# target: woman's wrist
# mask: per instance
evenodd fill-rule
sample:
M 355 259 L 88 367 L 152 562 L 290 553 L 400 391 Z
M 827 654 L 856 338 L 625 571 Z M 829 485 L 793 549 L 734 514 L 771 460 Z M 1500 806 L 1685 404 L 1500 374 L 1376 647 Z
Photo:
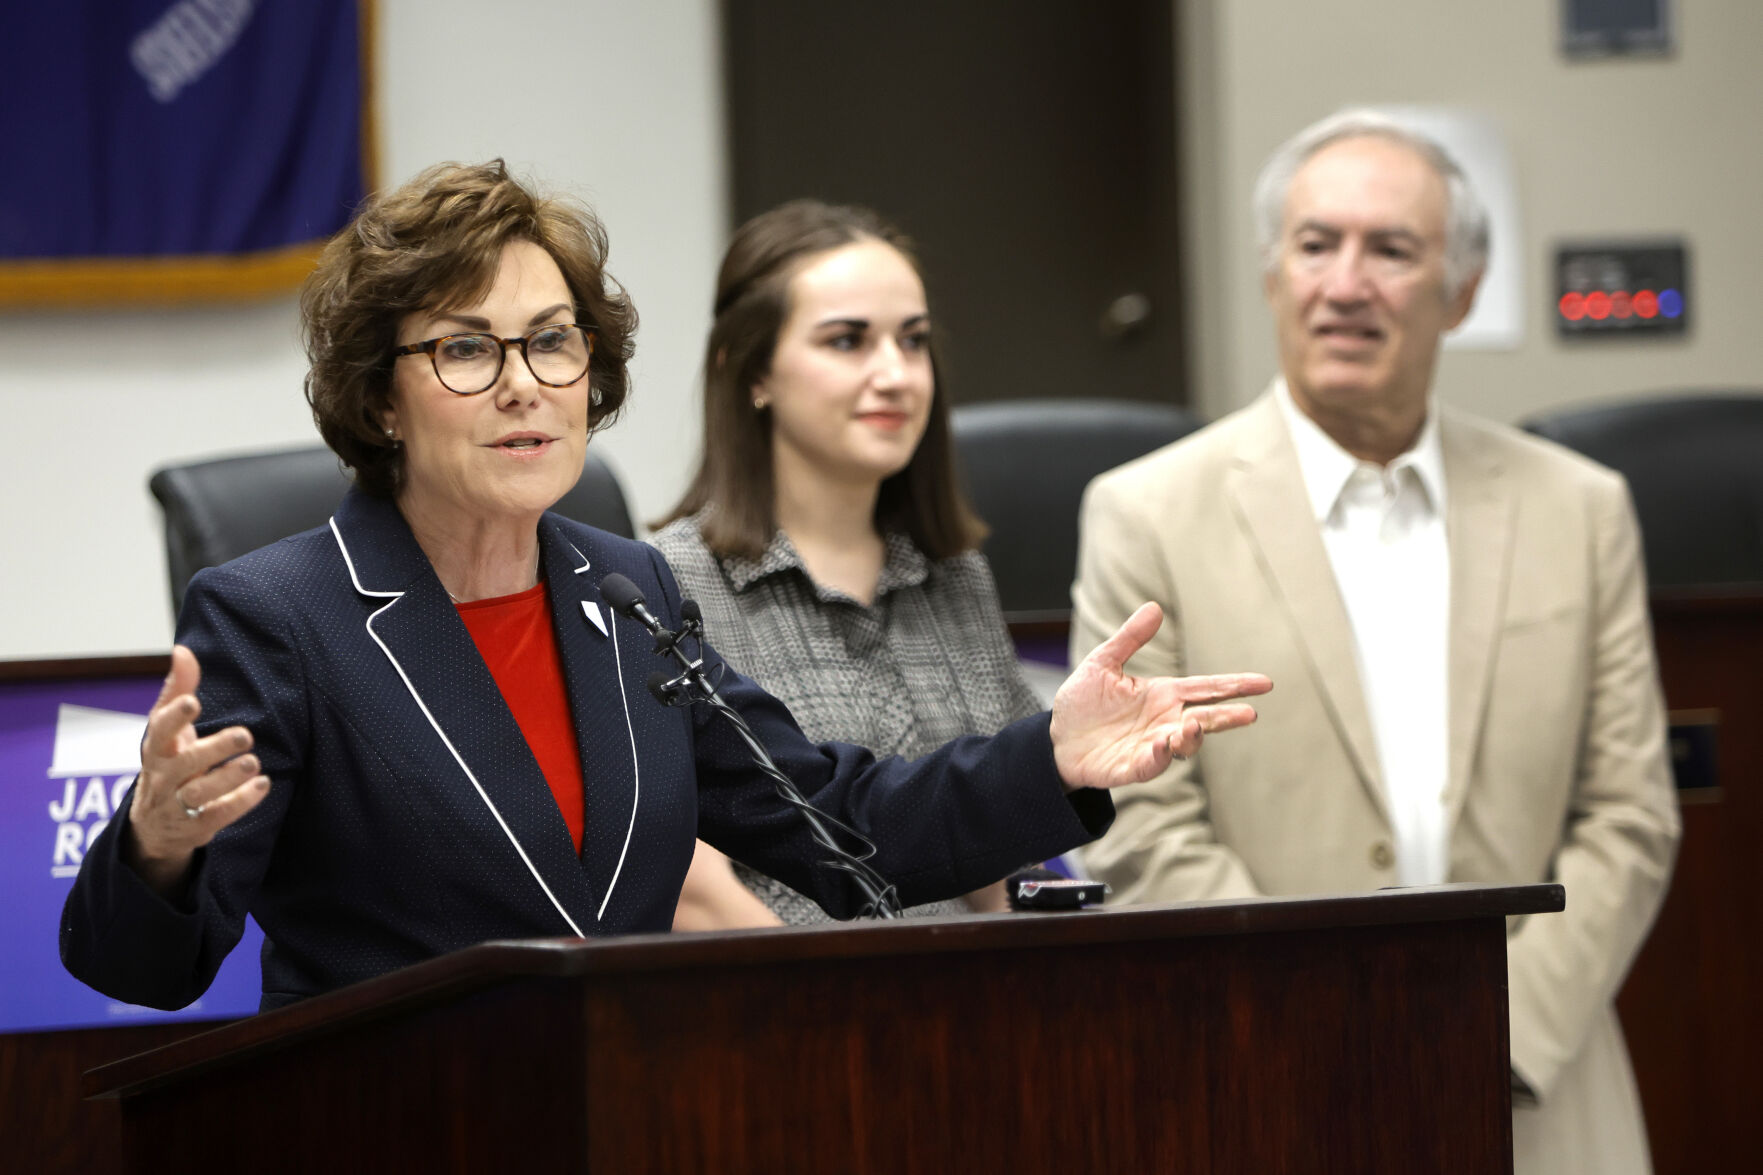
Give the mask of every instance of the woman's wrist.
M 139 876 L 148 887 L 167 901 L 174 901 L 183 889 L 194 857 L 191 851 L 167 854 L 153 852 L 141 843 L 133 822 L 126 818 L 121 832 L 120 855 L 124 864 Z

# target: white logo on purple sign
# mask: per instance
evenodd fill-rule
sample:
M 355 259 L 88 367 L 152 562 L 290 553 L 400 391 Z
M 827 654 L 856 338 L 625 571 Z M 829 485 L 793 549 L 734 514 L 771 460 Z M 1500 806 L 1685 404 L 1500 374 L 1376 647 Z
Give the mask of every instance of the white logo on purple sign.
M 51 877 L 74 877 L 86 851 L 111 818 L 138 772 L 140 747 L 147 719 L 144 715 L 63 703 L 58 708 L 52 760 L 46 778 L 63 781 L 61 795 L 47 804 L 48 816 L 55 824 Z

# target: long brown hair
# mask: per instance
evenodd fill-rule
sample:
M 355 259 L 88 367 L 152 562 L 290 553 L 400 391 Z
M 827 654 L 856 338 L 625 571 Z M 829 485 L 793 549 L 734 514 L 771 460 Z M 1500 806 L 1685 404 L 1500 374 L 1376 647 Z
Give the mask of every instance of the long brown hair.
M 704 365 L 704 440 L 698 468 L 683 498 L 655 527 L 702 512 L 701 533 L 706 545 L 719 556 L 758 557 L 776 531 L 771 415 L 752 406 L 750 389 L 768 373 L 782 326 L 789 314 L 789 281 L 812 257 L 870 239 L 894 247 L 923 278 L 910 239 L 870 209 L 797 199 L 750 219 L 736 231 L 720 268 Z M 948 402 L 933 334 L 929 350 L 934 389 L 926 429 L 906 468 L 882 481 L 873 519 L 879 532 L 904 532 L 929 557 L 940 560 L 977 547 L 986 531 L 959 491 L 954 472 Z
M 590 370 L 589 433 L 612 423 L 626 399 L 637 318 L 628 296 L 604 269 L 608 246 L 605 231 L 591 211 L 560 199 L 541 197 L 512 177 L 500 158 L 483 165 L 439 164 L 398 188 L 369 198 L 351 223 L 327 244 L 301 292 L 302 328 L 310 366 L 304 390 L 322 438 L 353 471 L 360 488 L 378 496 L 394 496 L 403 481 L 404 449 L 386 439 L 378 420 L 389 405 L 397 327 L 407 313 L 460 306 L 481 297 L 492 285 L 503 248 L 515 239 L 541 246 L 559 266 L 575 302 L 575 320 L 596 330 Z

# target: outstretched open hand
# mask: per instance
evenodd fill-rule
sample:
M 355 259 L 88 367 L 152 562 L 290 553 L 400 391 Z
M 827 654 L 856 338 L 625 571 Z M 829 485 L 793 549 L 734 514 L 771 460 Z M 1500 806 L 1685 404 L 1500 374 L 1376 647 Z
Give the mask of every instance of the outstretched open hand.
M 151 887 L 164 894 L 173 891 L 188 867 L 195 851 L 209 842 L 217 832 L 255 807 L 267 793 L 270 784 L 251 749 L 252 734 L 240 725 L 199 738 L 193 727 L 201 708 L 195 695 L 201 672 L 194 654 L 181 644 L 173 648 L 170 673 L 150 714 L 141 751 L 142 769 L 136 783 L 122 849 L 124 858 Z
M 1195 753 L 1206 734 L 1248 725 L 1257 718 L 1253 706 L 1238 700 L 1262 694 L 1272 689 L 1272 680 L 1258 673 L 1242 673 L 1182 678 L 1136 678 L 1124 673 L 1124 664 L 1155 633 L 1162 621 L 1162 611 L 1155 603 L 1144 603 L 1108 640 L 1091 652 L 1059 689 L 1053 705 L 1051 731 L 1056 765 L 1067 790 L 1086 787 L 1109 788 L 1152 779 L 1174 760 Z

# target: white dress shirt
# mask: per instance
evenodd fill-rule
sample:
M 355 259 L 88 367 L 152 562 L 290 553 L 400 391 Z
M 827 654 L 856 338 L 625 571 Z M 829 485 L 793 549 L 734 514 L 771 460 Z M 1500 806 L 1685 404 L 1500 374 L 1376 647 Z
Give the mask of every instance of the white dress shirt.
M 1443 883 L 1448 871 L 1448 830 L 1443 795 L 1448 777 L 1448 669 L 1450 565 L 1446 526 L 1446 489 L 1436 412 L 1431 409 L 1414 446 L 1384 467 L 1349 454 L 1297 407 L 1282 379 L 1276 394 L 1296 449 L 1299 464 L 1355 638 L 1357 665 L 1377 748 L 1382 784 L 1394 832 L 1397 882 L 1405 886 Z

